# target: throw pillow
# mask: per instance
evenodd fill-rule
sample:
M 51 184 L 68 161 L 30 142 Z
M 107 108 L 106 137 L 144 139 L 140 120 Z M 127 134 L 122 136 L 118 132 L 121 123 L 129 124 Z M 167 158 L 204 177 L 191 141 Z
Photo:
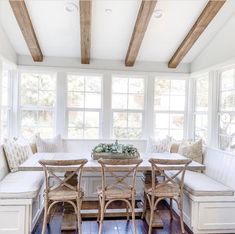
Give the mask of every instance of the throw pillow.
M 170 149 L 172 137 L 167 136 L 164 138 L 155 139 L 151 137 L 148 138 L 148 139 L 146 151 L 146 153 L 155 153 L 170 152 Z
M 21 164 L 31 156 L 33 155 L 30 145 L 26 140 L 22 139 L 17 140 L 11 139 L 5 139 L 3 145 L 4 150 L 10 171 L 13 172 L 17 171 L 18 168 L 20 164 Z
M 35 138 L 37 150 L 38 153 L 46 152 L 50 153 L 55 152 L 63 152 L 63 143 L 60 135 L 57 135 L 55 138 L 46 140 L 47 139 L 42 139 L 39 134 L 36 134 Z
M 192 160 L 197 162 L 199 163 L 203 163 L 203 146 L 202 141 L 201 139 L 193 143 L 187 142 L 189 141 L 184 141 L 180 144 L 179 148 L 178 153 L 187 157 L 188 158 L 192 159 Z

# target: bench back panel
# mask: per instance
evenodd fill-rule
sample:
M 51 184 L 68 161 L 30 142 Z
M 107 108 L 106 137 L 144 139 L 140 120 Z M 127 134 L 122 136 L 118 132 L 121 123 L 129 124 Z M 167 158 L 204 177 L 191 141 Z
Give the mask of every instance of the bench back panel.
M 222 151 L 223 150 L 208 148 L 207 146 L 206 152 L 204 158 L 204 163 L 206 166 L 206 170 L 205 174 L 206 174 L 212 178 L 230 187 L 234 190 L 235 190 L 235 155 Z
M 0 145 L 0 182 L 9 172 L 9 170 L 5 155 L 2 145 Z

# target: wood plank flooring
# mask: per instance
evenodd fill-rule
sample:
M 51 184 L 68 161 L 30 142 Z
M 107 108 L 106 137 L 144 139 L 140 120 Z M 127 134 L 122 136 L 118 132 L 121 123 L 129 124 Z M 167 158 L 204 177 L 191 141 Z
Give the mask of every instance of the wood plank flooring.
M 158 229 L 153 229 L 153 234 L 180 234 L 181 232 L 179 218 L 174 212 L 173 220 L 171 222 L 170 218 L 168 206 L 164 203 L 159 204 L 160 215 L 164 223 L 164 228 Z M 132 234 L 133 232 L 132 225 L 132 221 L 128 221 L 124 218 L 108 218 L 104 221 L 104 225 L 103 234 Z M 50 223 L 47 229 L 47 234 L 57 234 L 61 233 L 60 231 L 61 221 L 62 223 L 61 207 L 57 207 L 53 213 Z M 83 234 L 98 234 L 98 224 L 95 219 L 83 219 L 82 226 Z M 138 234 L 148 234 L 148 226 L 146 222 L 137 217 L 136 220 L 136 228 Z M 32 234 L 41 234 L 42 224 L 42 215 Z M 186 234 L 192 234 L 192 233 L 186 226 Z M 89 208 L 89 204 L 84 203 L 83 208 Z M 74 234 L 77 232 L 63 232 L 63 234 Z

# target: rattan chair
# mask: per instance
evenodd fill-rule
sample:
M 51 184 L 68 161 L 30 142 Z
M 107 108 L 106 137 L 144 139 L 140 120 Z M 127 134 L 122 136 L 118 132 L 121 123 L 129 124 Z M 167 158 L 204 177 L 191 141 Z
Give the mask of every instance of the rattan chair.
M 105 212 L 108 206 L 114 201 L 120 200 L 126 203 L 127 207 L 127 218 L 128 216 L 128 210 L 129 208 L 132 214 L 133 230 L 134 234 L 136 233 L 135 220 L 135 198 L 136 192 L 135 188 L 136 180 L 136 174 L 139 164 L 143 161 L 140 159 L 123 159 L 119 160 L 115 159 L 101 159 L 97 161 L 101 164 L 102 179 L 102 183 L 101 188 L 98 188 L 98 195 L 100 204 L 98 218 L 100 224 L 99 227 L 99 234 L 103 233 L 102 232 L 104 217 Z M 111 176 L 110 177 L 108 182 L 107 176 Z M 131 181 L 129 180 L 131 176 Z M 116 169 L 119 168 L 120 170 Z
M 156 209 L 159 202 L 167 198 L 170 199 L 170 204 L 171 220 L 172 218 L 172 199 L 176 202 L 180 211 L 180 219 L 181 229 L 182 233 L 185 233 L 183 218 L 183 195 L 184 177 L 187 167 L 191 161 L 190 159 L 176 160 L 152 159 L 148 160 L 151 164 L 152 172 L 152 180 L 151 184 L 145 185 L 145 193 L 144 210 L 142 214 L 142 219 L 144 216 L 146 211 L 146 207 L 147 199 L 149 204 L 150 210 L 150 217 L 148 234 L 151 234 L 152 230 L 152 226 L 154 214 L 155 209 Z M 156 175 L 164 178 L 164 180 L 160 182 L 161 181 L 155 182 Z
M 81 180 L 82 170 L 87 161 L 86 159 L 81 159 L 79 160 L 40 160 L 39 162 L 43 167 L 45 175 L 45 183 L 46 185 L 44 193 L 44 216 L 42 234 L 45 234 L 46 230 L 46 227 L 49 222 L 51 209 L 56 204 L 61 202 L 68 203 L 72 205 L 77 216 L 78 227 L 78 232 L 81 233 L 81 216 L 80 212 L 82 203 L 82 199 L 84 194 L 81 188 Z M 77 176 L 77 185 L 74 186 L 69 183 L 69 181 L 73 176 Z M 58 173 L 63 173 L 68 173 L 64 178 L 59 177 Z M 58 183 L 51 185 L 51 180 L 56 180 Z

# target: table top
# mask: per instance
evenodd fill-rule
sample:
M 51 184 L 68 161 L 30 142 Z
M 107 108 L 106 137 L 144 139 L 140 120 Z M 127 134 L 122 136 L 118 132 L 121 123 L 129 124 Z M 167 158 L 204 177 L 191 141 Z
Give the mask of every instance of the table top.
M 69 153 L 36 153 L 19 166 L 18 170 L 23 171 L 42 171 L 43 167 L 37 162 L 40 160 L 70 160 L 86 158 L 88 161 L 85 165 L 83 170 L 85 171 L 92 172 L 100 172 L 100 165 L 97 161 L 92 159 L 90 154 L 89 153 L 85 154 Z M 165 159 L 169 160 L 174 159 L 185 159 L 185 157 L 179 154 L 171 153 L 166 153 L 168 152 L 164 153 L 141 153 L 139 158 L 143 159 L 143 161 L 139 166 L 138 171 L 142 171 L 142 172 L 146 171 L 151 170 L 151 165 L 148 161 L 150 158 Z M 193 170 L 198 171 L 205 170 L 205 165 L 192 161 L 193 162 L 188 165 L 188 170 Z M 125 167 L 115 167 L 114 171 L 115 170 L 120 171 L 125 171 Z M 181 169 L 179 166 L 178 168 L 174 168 L 175 170 L 180 169 Z

